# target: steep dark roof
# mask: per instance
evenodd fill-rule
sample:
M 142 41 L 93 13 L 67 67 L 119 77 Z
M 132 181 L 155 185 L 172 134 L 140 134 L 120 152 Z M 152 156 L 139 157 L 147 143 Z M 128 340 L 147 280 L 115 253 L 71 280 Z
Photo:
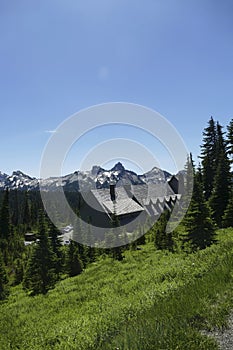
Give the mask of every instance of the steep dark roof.
M 111 201 L 110 191 L 108 188 L 93 190 L 89 193 L 93 196 L 92 202 L 95 200 L 102 209 L 100 210 L 103 211 L 109 216 L 114 213 L 118 216 L 142 212 L 142 211 L 146 212 L 150 216 L 154 216 L 158 215 L 166 208 L 171 210 L 175 202 L 178 198 L 178 195 L 175 194 L 167 182 L 164 183 L 136 185 L 132 185 L 130 189 L 127 187 L 120 186 L 115 188 L 115 201 Z
M 150 200 L 155 201 L 156 201 L 158 197 L 164 198 L 166 196 L 170 195 L 174 195 L 174 193 L 170 187 L 167 182 L 164 183 L 154 184 L 136 185 L 132 186 L 132 192 L 137 201 L 143 205 L 148 205 Z
M 105 209 L 109 214 L 113 214 L 114 213 L 114 211 L 117 216 L 129 214 L 142 212 L 144 209 L 143 207 L 139 205 L 136 201 L 131 198 L 123 187 L 116 187 L 115 192 L 116 196 L 116 200 L 114 201 L 111 200 L 109 189 L 91 190 L 92 193 L 98 201 Z

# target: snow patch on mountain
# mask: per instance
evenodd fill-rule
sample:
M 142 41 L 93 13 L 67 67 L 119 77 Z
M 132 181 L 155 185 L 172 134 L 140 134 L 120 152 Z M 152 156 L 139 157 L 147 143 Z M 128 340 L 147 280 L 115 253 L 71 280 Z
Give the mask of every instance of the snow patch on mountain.
M 86 191 L 92 189 L 108 188 L 110 181 L 114 180 L 118 186 L 120 186 L 128 184 L 135 185 L 151 183 L 161 183 L 166 182 L 171 175 L 167 172 L 155 167 L 150 171 L 142 175 L 137 175 L 135 172 L 125 169 L 122 163 L 118 162 L 112 169 L 108 170 L 101 168 L 100 166 L 94 165 L 90 171 L 75 171 L 74 173 L 59 177 L 53 177 L 45 179 L 37 179 L 29 176 L 18 170 L 13 172 L 11 176 L 0 172 L 0 189 L 7 189 L 5 188 L 23 190 L 39 190 L 41 186 L 44 191 L 56 191 L 61 185 L 67 191 Z

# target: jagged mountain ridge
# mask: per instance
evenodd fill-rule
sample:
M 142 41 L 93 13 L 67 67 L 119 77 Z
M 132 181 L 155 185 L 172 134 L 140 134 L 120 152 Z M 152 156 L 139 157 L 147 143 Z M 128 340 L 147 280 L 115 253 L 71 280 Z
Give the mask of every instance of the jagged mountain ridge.
M 31 177 L 18 170 L 19 171 L 13 171 L 12 175 L 8 175 L 0 172 L 0 189 L 7 189 L 5 188 L 14 189 L 24 190 L 33 189 L 39 189 L 39 180 Z
M 165 171 L 155 167 L 148 172 L 142 175 L 139 175 L 132 171 L 125 169 L 122 163 L 118 162 L 109 170 L 99 167 L 101 166 L 94 165 L 90 171 L 76 171 L 73 173 L 60 177 L 53 177 L 41 180 L 29 176 L 18 170 L 13 172 L 11 176 L 0 172 L 0 189 L 7 189 L 5 188 L 23 190 L 39 190 L 41 186 L 46 191 L 55 191 L 61 184 L 66 191 L 85 191 L 91 189 L 109 188 L 109 183 L 114 180 L 118 186 L 129 184 L 136 185 L 150 183 L 163 183 L 172 175 Z

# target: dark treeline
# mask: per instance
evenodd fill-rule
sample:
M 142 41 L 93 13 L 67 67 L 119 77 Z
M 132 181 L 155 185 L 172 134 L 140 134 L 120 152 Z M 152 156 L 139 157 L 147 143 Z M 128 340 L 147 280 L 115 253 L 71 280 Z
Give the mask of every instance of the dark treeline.
M 39 210 L 43 210 L 43 205 L 39 191 L 30 191 L 14 190 L 10 190 L 8 194 L 8 201 L 10 220 L 11 224 L 19 230 L 25 232 L 36 229 L 37 223 L 39 216 Z M 82 204 L 83 198 L 79 192 L 65 192 L 65 195 L 69 204 L 75 212 L 79 211 Z M 59 209 L 59 202 L 56 198 L 56 193 L 51 192 L 49 196 L 51 199 L 51 204 L 56 205 L 58 213 L 62 213 L 62 210 Z M 2 206 L 6 191 L 2 190 L 0 192 L 0 209 Z M 65 212 L 63 216 L 59 218 L 61 223 L 70 222 Z
M 60 232 L 49 219 L 45 213 L 39 191 L 32 191 L 6 190 L 0 192 L 0 300 L 6 298 L 9 292 L 10 286 L 22 283 L 23 288 L 32 295 L 39 293 L 46 294 L 48 290 L 54 287 L 56 282 L 61 279 L 78 275 L 91 263 L 104 256 L 109 256 L 120 261 L 124 258 L 124 249 L 137 249 L 137 246 L 152 241 L 157 249 L 173 251 L 182 250 L 191 252 L 208 247 L 215 242 L 215 229 L 233 226 L 233 192 L 232 185 L 233 179 L 231 167 L 233 163 L 233 119 L 227 126 L 225 132 L 221 125 L 211 117 L 203 133 L 203 142 L 201 146 L 200 164 L 195 166 L 191 154 L 187 157 L 185 182 L 186 190 L 181 204 L 185 207 L 186 199 L 191 198 L 185 217 L 176 229 L 172 232 L 165 230 L 171 214 L 168 210 L 164 211 L 157 222 L 148 231 L 146 227 L 138 227 L 135 237 L 140 237 L 133 242 L 122 247 L 103 249 L 81 245 L 75 241 L 71 241 L 69 245 L 62 245 L 60 238 Z M 79 192 L 67 192 L 66 197 L 73 210 L 78 216 L 83 200 Z M 91 229 L 86 233 L 77 221 L 74 233 L 87 237 L 89 242 L 93 238 Z M 24 241 L 24 235 L 28 232 L 34 233 L 37 239 L 35 243 L 25 246 Z M 69 223 L 69 219 L 64 212 L 63 216 L 59 218 L 61 226 Z M 110 228 L 105 240 L 114 241 L 114 235 Z M 119 227 L 118 218 L 113 216 L 112 227 Z M 190 184 L 193 177 L 193 191 L 191 191 Z M 58 201 L 55 206 L 60 206 Z

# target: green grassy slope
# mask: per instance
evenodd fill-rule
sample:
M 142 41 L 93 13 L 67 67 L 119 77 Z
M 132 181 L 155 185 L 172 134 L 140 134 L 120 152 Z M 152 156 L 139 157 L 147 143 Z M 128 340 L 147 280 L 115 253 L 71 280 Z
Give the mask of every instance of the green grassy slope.
M 107 259 L 92 265 L 81 275 L 74 278 L 70 278 L 58 283 L 55 289 L 50 291 L 47 296 L 28 297 L 20 286 L 13 288 L 9 300 L 0 305 L 0 349 L 4 350 L 13 349 L 31 350 L 110 349 L 164 349 L 215 349 L 215 343 L 197 332 L 198 327 L 213 327 L 216 323 L 222 326 L 226 312 L 231 305 L 232 272 L 233 264 L 232 254 L 233 246 L 233 230 L 226 230 L 219 233 L 220 243 L 197 253 L 188 255 L 156 251 L 152 245 L 143 246 L 142 251 L 128 252 L 123 262 L 114 261 Z

